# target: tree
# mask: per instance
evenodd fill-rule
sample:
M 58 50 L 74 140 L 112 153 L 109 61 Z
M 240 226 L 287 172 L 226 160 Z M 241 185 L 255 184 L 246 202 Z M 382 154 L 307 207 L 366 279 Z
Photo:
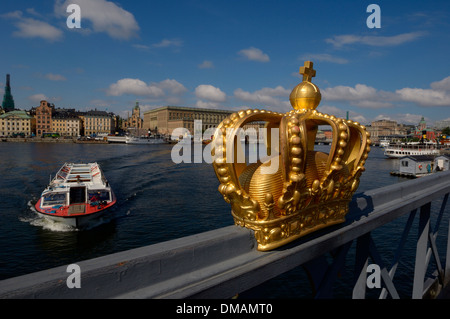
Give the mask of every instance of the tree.
M 450 136 L 450 127 L 447 127 L 442 130 L 442 135 Z

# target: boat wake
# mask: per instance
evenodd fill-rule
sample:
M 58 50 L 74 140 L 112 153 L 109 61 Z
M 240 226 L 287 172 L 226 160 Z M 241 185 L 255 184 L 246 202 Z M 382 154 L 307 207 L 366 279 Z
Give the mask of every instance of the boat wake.
M 78 231 L 78 229 L 61 223 L 55 222 L 39 215 L 34 206 L 31 200 L 27 203 L 30 209 L 30 211 L 35 213 L 29 216 L 23 216 L 19 217 L 19 221 L 27 223 L 33 226 L 40 227 L 44 229 L 56 232 L 69 232 Z

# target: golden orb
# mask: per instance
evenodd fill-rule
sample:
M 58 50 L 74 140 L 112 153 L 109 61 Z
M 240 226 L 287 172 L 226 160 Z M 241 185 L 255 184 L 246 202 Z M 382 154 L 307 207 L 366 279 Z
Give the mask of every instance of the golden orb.
M 297 110 L 302 109 L 316 109 L 319 104 L 321 100 L 321 94 L 319 89 L 314 83 L 307 81 L 303 81 L 294 88 L 290 95 L 290 102 L 293 108 Z

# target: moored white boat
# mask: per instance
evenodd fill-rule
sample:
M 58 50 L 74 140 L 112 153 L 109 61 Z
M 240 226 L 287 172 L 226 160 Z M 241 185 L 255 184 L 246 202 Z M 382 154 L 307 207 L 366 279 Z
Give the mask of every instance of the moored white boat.
M 379 146 L 385 148 L 389 146 L 390 144 L 390 140 L 386 139 L 383 139 L 379 141 Z
M 393 144 L 385 147 L 384 155 L 390 158 L 399 158 L 407 156 L 424 155 L 436 155 L 434 156 L 441 155 L 437 145 L 433 144 Z
M 166 143 L 165 139 L 161 136 L 156 135 L 152 135 L 152 136 L 147 137 L 145 136 L 141 137 L 133 136 L 126 136 L 125 141 L 126 144 L 159 144 Z
M 60 169 L 42 193 L 40 198 L 35 206 L 38 213 L 48 219 L 78 228 L 88 225 L 91 220 L 100 217 L 116 204 L 116 198 L 98 163 L 77 164 L 69 163 L 65 163 Z

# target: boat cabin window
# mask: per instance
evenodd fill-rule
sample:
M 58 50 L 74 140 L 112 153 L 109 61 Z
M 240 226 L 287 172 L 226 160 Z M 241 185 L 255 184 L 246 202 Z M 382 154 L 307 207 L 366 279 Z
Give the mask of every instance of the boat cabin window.
M 408 161 L 401 161 L 402 166 L 404 167 L 408 167 Z
M 102 190 L 100 191 L 90 191 L 88 192 L 89 200 L 92 204 L 94 202 L 105 201 L 109 201 L 110 199 L 110 195 L 109 191 Z
M 66 205 L 66 194 L 61 194 L 55 193 L 57 194 L 51 193 L 53 194 L 47 194 L 43 196 L 43 206 Z

